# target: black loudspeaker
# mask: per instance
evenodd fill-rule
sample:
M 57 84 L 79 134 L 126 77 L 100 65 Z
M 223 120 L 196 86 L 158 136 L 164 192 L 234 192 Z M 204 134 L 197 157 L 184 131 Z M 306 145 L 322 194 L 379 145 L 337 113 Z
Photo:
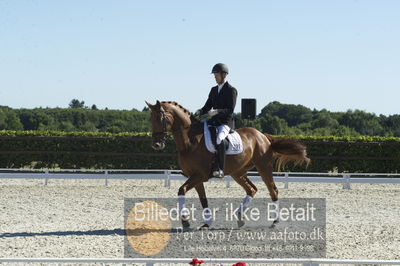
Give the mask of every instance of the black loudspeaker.
M 243 119 L 255 119 L 256 115 L 256 99 L 242 99 L 241 104 L 241 108 L 242 110 L 241 115 Z

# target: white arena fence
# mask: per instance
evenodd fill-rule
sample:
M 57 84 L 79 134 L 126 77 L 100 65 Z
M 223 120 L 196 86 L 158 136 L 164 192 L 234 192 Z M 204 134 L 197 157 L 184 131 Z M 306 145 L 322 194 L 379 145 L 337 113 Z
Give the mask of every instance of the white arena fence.
M 153 179 L 164 180 L 164 186 L 169 187 L 172 180 L 186 180 L 186 177 L 182 175 L 181 171 L 177 170 L 154 170 L 134 169 L 130 170 L 122 169 L 105 170 L 95 169 L 25 169 L 3 168 L 0 171 L 0 179 L 5 179 L 9 178 L 14 179 L 43 179 L 46 186 L 50 179 L 103 179 L 106 185 L 108 185 L 108 181 L 114 179 Z M 387 183 L 391 184 L 400 183 L 400 174 L 376 173 L 307 173 L 285 172 L 273 172 L 275 182 L 284 182 L 284 188 L 288 188 L 290 183 L 302 182 L 311 183 L 338 183 L 342 184 L 344 189 L 350 189 L 352 183 L 373 183 L 382 184 Z M 213 178 L 209 181 L 225 182 L 228 188 L 234 180 L 229 175 L 222 179 Z M 248 172 L 249 179 L 253 181 L 263 181 L 257 172 Z
M 220 264 L 229 263 L 236 263 L 240 261 L 248 263 L 256 263 L 269 265 L 272 264 L 300 264 L 304 266 L 316 266 L 322 264 L 333 264 L 342 265 L 346 264 L 351 265 L 400 265 L 400 260 L 356 260 L 334 259 L 248 259 L 244 258 L 242 259 L 238 258 L 234 259 L 220 258 L 208 258 L 202 259 L 206 263 Z M 173 259 L 173 258 L 158 259 L 152 258 L 0 258 L 0 263 L 78 263 L 109 263 L 113 264 L 120 263 L 124 264 L 129 263 L 146 263 L 147 266 L 151 266 L 157 263 L 184 263 L 188 264 L 192 259 L 184 258 Z

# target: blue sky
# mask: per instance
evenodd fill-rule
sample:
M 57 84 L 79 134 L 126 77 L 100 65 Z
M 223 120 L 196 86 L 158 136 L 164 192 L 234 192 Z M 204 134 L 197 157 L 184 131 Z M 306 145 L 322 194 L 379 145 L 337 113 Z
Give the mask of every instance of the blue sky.
M 193 112 L 204 104 L 209 91 L 215 82 L 209 71 L 216 62 L 226 63 L 230 68 L 229 82 L 239 91 L 238 102 L 235 111 L 240 112 L 240 98 L 256 98 L 258 111 L 270 101 L 304 105 L 311 108 L 339 111 L 358 109 L 385 115 L 400 113 L 400 0 L 370 0 L 234 1 L 171 1 L 111 1 L 89 0 L 48 1 L 0 0 L 0 104 L 16 108 L 51 107 L 67 107 L 71 99 L 78 98 L 90 106 L 95 103 L 99 108 L 122 109 L 143 109 L 144 101 L 175 100 Z

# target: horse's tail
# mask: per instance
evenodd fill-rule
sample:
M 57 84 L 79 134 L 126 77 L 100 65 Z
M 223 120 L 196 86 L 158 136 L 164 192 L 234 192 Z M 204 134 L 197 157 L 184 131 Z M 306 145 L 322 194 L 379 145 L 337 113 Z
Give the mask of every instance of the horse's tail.
M 271 143 L 271 147 L 274 153 L 274 156 L 278 159 L 276 160 L 277 166 L 277 170 L 280 171 L 289 161 L 293 161 L 295 165 L 299 165 L 305 163 L 307 167 L 311 161 L 307 156 L 306 147 L 299 142 L 295 140 L 287 138 L 273 138 L 270 134 L 265 134 L 265 135 Z

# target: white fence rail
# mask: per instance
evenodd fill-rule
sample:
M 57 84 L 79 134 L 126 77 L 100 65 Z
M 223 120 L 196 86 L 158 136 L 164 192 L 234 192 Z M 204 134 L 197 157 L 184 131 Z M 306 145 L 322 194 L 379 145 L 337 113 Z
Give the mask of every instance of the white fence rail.
M 253 259 L 239 258 L 235 259 L 227 258 L 208 258 L 202 259 L 206 263 L 235 263 L 241 261 L 248 263 L 277 264 L 301 264 L 304 266 L 314 266 L 322 264 L 332 264 L 371 265 L 400 265 L 400 260 L 356 260 L 334 259 Z M 124 263 L 122 264 L 131 263 L 145 263 L 149 266 L 153 265 L 156 263 L 184 263 L 188 264 L 192 259 L 184 258 L 180 258 L 176 259 L 172 258 L 159 259 L 153 258 L 0 258 L 0 263 L 74 263 Z
M 164 186 L 170 187 L 172 180 L 186 180 L 186 177 L 182 175 L 180 171 L 174 170 L 116 170 L 68 169 L 13 169 L 0 169 L 0 179 L 9 178 L 14 179 L 18 178 L 37 179 L 43 179 L 46 186 L 50 179 L 104 179 L 106 186 L 110 179 L 155 179 L 164 180 Z M 370 173 L 294 173 L 290 172 L 282 173 L 274 172 L 274 180 L 277 182 L 283 182 L 285 188 L 289 188 L 289 183 L 300 182 L 333 183 L 342 183 L 344 189 L 350 189 L 352 183 L 383 183 L 400 184 L 400 174 Z M 209 179 L 212 181 L 225 181 L 228 188 L 234 180 L 229 175 L 222 180 L 215 178 Z M 248 177 L 253 181 L 262 181 L 257 172 L 249 172 Z

